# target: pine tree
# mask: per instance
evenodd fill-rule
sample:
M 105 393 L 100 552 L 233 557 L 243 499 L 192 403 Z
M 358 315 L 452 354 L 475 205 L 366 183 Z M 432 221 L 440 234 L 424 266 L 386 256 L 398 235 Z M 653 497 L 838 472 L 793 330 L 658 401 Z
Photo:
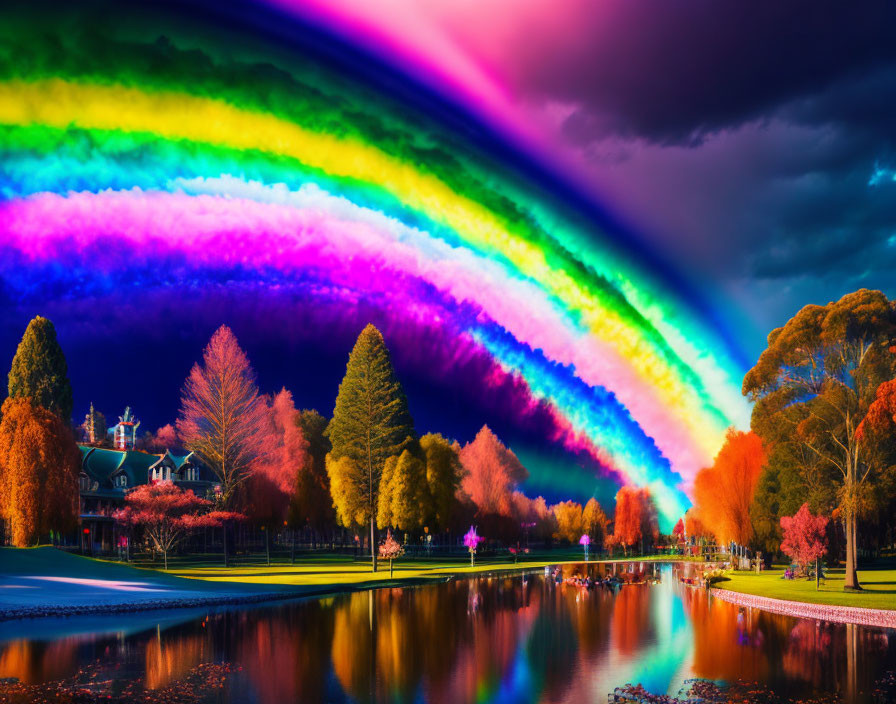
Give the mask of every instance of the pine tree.
M 349 357 L 345 376 L 339 388 L 333 417 L 326 431 L 333 447 L 326 460 L 334 503 L 339 521 L 347 527 L 369 524 L 371 554 L 374 572 L 376 568 L 375 524 L 381 476 L 387 459 L 399 455 L 415 443 L 415 431 L 403 390 L 396 378 L 389 353 L 381 333 L 370 323 L 361 333 Z
M 73 528 L 77 520 L 78 478 L 81 458 L 71 428 L 57 415 L 22 398 L 9 398 L 3 403 L 0 427 L 0 515 L 9 522 L 13 544 L 22 547 L 31 545 L 52 531 L 66 531 Z
M 30 398 L 32 403 L 59 415 L 66 424 L 71 423 L 72 407 L 72 390 L 67 374 L 67 366 L 64 354 L 57 340 L 55 328 L 50 320 L 39 316 L 30 321 L 14 356 L 8 378 L 8 394 L 10 398 Z

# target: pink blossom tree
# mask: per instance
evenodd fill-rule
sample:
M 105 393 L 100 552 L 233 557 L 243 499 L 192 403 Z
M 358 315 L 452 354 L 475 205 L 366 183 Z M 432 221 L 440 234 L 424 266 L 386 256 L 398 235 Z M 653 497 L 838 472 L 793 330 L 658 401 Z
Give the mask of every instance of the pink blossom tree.
M 813 515 L 809 510 L 808 503 L 804 503 L 794 516 L 785 516 L 780 519 L 783 535 L 781 546 L 782 551 L 786 554 L 805 571 L 810 563 L 817 560 L 827 552 L 826 539 L 827 517 Z
M 585 558 L 586 563 L 588 560 L 588 556 L 589 548 L 591 541 L 590 535 L 586 534 L 582 534 L 579 540 L 579 544 L 583 546 Z
M 379 546 L 379 555 L 381 559 L 389 560 L 390 570 L 390 580 L 393 575 L 393 561 L 404 554 L 404 547 L 396 541 L 393 536 L 391 530 L 388 530 L 386 538 Z
M 471 566 L 474 566 L 475 562 L 475 556 L 479 543 L 483 541 L 483 538 L 478 535 L 474 526 L 471 526 L 468 532 L 464 536 L 464 545 L 469 549 L 471 561 Z
M 212 506 L 211 502 L 197 496 L 193 492 L 179 488 L 169 481 L 138 486 L 125 497 L 126 506 L 115 513 L 114 518 L 121 523 L 133 527 L 142 527 L 145 536 L 155 550 L 163 553 L 164 569 L 168 570 L 168 554 L 190 531 L 199 528 L 220 526 L 223 520 L 236 514 L 208 511 Z

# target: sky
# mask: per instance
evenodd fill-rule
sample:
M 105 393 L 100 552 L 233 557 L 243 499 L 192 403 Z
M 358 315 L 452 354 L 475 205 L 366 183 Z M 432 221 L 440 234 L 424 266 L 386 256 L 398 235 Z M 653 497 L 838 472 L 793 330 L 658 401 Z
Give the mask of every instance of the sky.
M 806 303 L 825 303 L 862 286 L 892 292 L 896 284 L 896 67 L 896 44 L 891 40 L 896 11 L 892 3 L 876 1 L 849 6 L 831 1 L 732 3 L 706 0 L 684 3 L 631 0 L 514 1 L 434 0 L 425 3 L 342 1 L 301 3 L 273 1 L 358 40 L 382 54 L 412 58 L 416 76 L 466 88 L 486 119 L 511 127 L 522 142 L 554 163 L 647 242 L 712 295 L 726 295 L 733 329 L 750 362 L 762 351 L 767 331 L 782 324 Z
M 26 322 L 37 313 L 52 318 L 67 356 L 78 421 L 91 401 L 112 420 L 129 404 L 149 431 L 175 419 L 182 382 L 216 327 L 229 324 L 250 356 L 265 394 L 288 386 L 300 405 L 330 413 L 351 344 L 368 321 L 383 329 L 420 432 L 437 431 L 465 442 L 486 422 L 524 458 L 531 474 L 525 491 L 552 499 L 597 497 L 609 504 L 619 484 L 649 485 L 668 524 L 686 508 L 694 474 L 713 460 L 728 427 L 748 428 L 750 408 L 739 387 L 769 333 L 807 303 L 825 303 L 861 286 L 892 291 L 896 247 L 895 46 L 888 36 L 896 11 L 888 2 L 843 9 L 838 3 L 600 2 L 338 1 L 245 0 L 67 4 L 42 0 L 4 5 L 0 34 L 0 353 L 10 359 Z

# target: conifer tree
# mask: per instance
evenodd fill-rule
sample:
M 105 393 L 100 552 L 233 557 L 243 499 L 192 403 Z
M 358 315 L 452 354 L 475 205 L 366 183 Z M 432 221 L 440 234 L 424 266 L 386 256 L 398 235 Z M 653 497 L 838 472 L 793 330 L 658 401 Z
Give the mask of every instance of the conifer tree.
M 376 550 L 375 527 L 381 476 L 388 458 L 398 456 L 415 443 L 415 432 L 404 392 L 396 378 L 389 353 L 381 333 L 369 323 L 361 333 L 349 357 L 345 376 L 339 388 L 333 417 L 326 431 L 333 448 L 327 456 L 327 471 L 330 478 L 332 498 L 340 523 L 348 528 L 369 524 L 372 565 L 376 571 Z
M 64 354 L 57 340 L 55 328 L 51 321 L 39 315 L 30 321 L 14 356 L 8 378 L 8 397 L 13 398 L 29 398 L 34 404 L 57 414 L 67 424 L 71 423 L 72 407 L 72 389 L 67 373 L 67 366 Z

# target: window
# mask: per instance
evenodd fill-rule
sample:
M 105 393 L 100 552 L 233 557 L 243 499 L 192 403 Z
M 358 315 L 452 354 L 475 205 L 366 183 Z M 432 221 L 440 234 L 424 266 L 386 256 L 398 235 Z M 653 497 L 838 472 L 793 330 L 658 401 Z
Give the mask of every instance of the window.
M 127 476 L 123 474 L 116 477 L 116 486 L 123 487 L 127 487 Z
M 89 478 L 85 474 L 79 475 L 79 490 L 83 492 L 89 490 Z

